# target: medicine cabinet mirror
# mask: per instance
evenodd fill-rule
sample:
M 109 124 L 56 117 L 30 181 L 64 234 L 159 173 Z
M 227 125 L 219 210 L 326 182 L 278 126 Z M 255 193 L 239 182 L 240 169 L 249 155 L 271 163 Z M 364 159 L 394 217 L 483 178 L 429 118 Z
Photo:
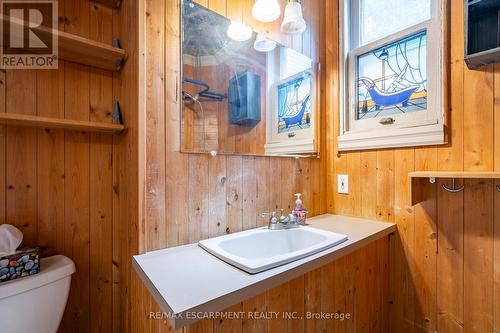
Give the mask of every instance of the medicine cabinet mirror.
M 183 1 L 182 6 L 181 122 L 181 135 L 182 151 L 188 153 L 232 154 L 251 155 L 296 155 L 317 156 L 318 101 L 317 86 L 318 79 L 317 66 L 312 59 L 267 37 L 240 23 L 235 22 L 191 1 Z

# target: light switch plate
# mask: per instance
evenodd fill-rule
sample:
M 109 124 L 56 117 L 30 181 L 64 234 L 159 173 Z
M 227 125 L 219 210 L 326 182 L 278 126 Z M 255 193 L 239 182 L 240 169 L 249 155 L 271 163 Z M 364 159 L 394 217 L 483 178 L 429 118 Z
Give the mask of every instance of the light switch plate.
M 348 194 L 349 192 L 349 176 L 347 175 L 338 175 L 338 193 L 343 194 Z

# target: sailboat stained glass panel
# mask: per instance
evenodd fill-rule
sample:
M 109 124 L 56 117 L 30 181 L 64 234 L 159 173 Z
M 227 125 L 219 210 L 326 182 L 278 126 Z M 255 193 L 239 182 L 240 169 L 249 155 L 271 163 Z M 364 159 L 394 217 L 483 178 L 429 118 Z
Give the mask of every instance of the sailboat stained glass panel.
M 278 86 L 278 133 L 282 133 L 292 131 L 302 130 L 310 127 L 311 119 L 311 73 L 307 72 L 304 74 L 294 78 Z
M 357 120 L 376 118 L 421 111 L 427 109 L 427 33 L 423 31 L 361 55 L 357 57 L 357 76 L 356 80 L 357 112 Z

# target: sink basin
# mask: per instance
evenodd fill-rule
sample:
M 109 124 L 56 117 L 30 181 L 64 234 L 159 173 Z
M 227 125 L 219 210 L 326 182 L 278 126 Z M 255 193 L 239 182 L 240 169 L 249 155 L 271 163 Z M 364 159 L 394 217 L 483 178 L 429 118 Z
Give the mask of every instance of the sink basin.
M 201 241 L 197 244 L 208 252 L 224 261 L 245 271 L 252 274 L 258 273 L 297 260 L 322 251 L 346 241 L 349 238 L 345 235 L 304 226 L 296 229 L 280 230 L 269 230 L 267 227 L 254 229 L 237 233 Z

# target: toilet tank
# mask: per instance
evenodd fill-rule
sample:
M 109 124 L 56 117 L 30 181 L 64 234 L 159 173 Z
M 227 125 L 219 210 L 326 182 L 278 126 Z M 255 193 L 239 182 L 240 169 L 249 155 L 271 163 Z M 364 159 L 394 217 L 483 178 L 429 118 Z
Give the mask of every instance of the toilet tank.
M 35 332 L 44 333 L 53 333 L 57 332 L 66 304 L 70 288 L 71 276 L 75 271 L 75 266 L 72 260 L 62 255 L 58 255 L 41 259 L 40 272 L 39 274 L 24 278 L 3 283 L 0 287 L 0 321 L 1 325 L 0 332 L 5 333 Z

